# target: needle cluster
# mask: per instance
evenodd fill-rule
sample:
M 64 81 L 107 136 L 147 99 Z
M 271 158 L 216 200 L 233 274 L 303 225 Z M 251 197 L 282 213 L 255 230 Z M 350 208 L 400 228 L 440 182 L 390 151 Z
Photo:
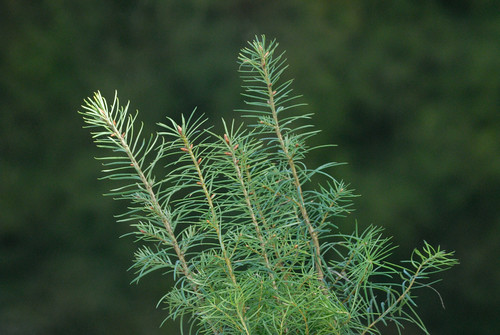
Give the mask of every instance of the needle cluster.
M 168 118 L 165 123 L 159 123 L 160 131 L 146 138 L 142 137 L 142 125 L 136 121 L 137 115 L 120 104 L 116 95 L 111 105 L 98 93 L 86 100 L 81 113 L 97 145 L 110 153 L 102 158 L 104 179 L 118 180 L 123 184 L 108 194 L 129 202 L 128 210 L 117 218 L 134 226 L 134 235 L 142 245 L 135 254 L 136 281 L 153 271 L 159 270 L 174 275 L 175 285 L 160 301 L 167 303 L 170 318 L 188 319 L 191 325 L 189 333 L 217 334 L 381 334 L 380 328 L 390 323 L 401 332 L 404 322 L 416 323 L 425 333 L 425 327 L 415 311 L 414 290 L 435 284 L 428 276 L 457 264 L 453 254 L 425 244 L 422 250 L 415 250 L 407 266 L 391 264 L 386 260 L 394 248 L 375 226 L 360 232 L 356 227 L 351 234 L 340 233 L 334 218 L 350 213 L 353 194 L 346 184 L 328 175 L 327 170 L 338 163 L 328 163 L 312 169 L 306 165 L 306 156 L 311 149 L 306 141 L 318 132 L 306 123 L 311 116 L 292 113 L 300 104 L 291 89 L 292 81 L 282 81 L 281 77 L 287 67 L 284 53 L 277 52 L 278 43 L 257 36 L 238 56 L 247 108 L 239 112 L 249 119 L 249 127 L 223 121 L 224 133 L 218 135 L 205 125 L 206 120 L 192 113 L 178 121 Z M 323 181 L 315 189 L 310 186 L 312 177 Z M 154 175 L 162 172 L 161 179 Z

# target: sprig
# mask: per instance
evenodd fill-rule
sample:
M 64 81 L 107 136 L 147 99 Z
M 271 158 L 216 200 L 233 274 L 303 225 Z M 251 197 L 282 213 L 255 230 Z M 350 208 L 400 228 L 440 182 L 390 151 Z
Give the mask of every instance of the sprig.
M 308 147 L 307 140 L 318 132 L 308 123 L 312 115 L 294 113 L 302 104 L 291 88 L 293 80 L 281 81 L 287 67 L 284 53 L 278 52 L 278 43 L 257 37 L 238 56 L 247 108 L 239 112 L 252 123 L 247 127 L 223 120 L 223 134 L 215 133 L 205 125 L 207 120 L 193 113 L 177 121 L 171 118 L 159 124 L 160 132 L 143 139 L 142 124 L 137 122 L 138 112 L 130 113 L 127 106 L 120 106 L 116 94 L 110 106 L 99 92 L 86 100 L 81 113 L 98 147 L 108 150 L 109 154 L 102 157 L 104 178 L 124 183 L 107 194 L 129 202 L 128 210 L 118 216 L 118 221 L 130 223 L 137 241 L 143 244 L 135 253 L 136 282 L 149 273 L 160 269 L 174 276 L 175 286 L 159 300 L 168 304 L 169 318 L 191 319 L 190 333 L 217 334 L 381 334 L 381 325 L 393 324 L 400 333 L 405 322 L 413 323 L 427 332 L 415 309 L 415 289 L 430 287 L 437 282 L 429 277 L 458 263 L 449 253 L 425 243 L 423 250 L 414 250 L 407 267 L 387 261 L 394 248 L 380 228 L 372 227 L 360 231 L 357 226 L 351 234 L 342 233 L 337 226 L 336 218 L 351 213 L 354 194 L 347 184 L 332 177 L 327 171 L 339 163 L 334 162 L 311 168 L 307 166 L 307 153 L 320 147 Z M 311 180 L 322 179 L 322 185 L 312 185 Z

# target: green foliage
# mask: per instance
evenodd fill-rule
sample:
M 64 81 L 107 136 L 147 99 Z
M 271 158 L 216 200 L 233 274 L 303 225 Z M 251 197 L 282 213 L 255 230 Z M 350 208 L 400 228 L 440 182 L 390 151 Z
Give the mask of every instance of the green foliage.
M 330 176 L 326 170 L 338 163 L 328 163 L 316 168 L 306 166 L 306 155 L 318 147 L 308 147 L 307 140 L 319 132 L 306 123 L 310 115 L 294 114 L 299 96 L 292 94 L 291 81 L 282 81 L 281 76 L 287 67 L 284 55 L 277 50 L 277 43 L 262 36 L 241 51 L 238 57 L 248 108 L 240 112 L 249 120 L 249 127 L 223 121 L 224 133 L 219 135 L 206 126 L 206 120 L 193 113 L 179 121 L 168 118 L 166 123 L 159 123 L 160 131 L 146 139 L 142 137 L 142 124 L 136 123 L 137 113 L 132 113 L 115 98 L 110 106 L 99 92 L 87 100 L 81 113 L 97 145 L 111 152 L 102 158 L 106 178 L 123 183 L 108 194 L 129 202 L 128 210 L 119 216 L 119 221 L 128 222 L 136 228 L 133 234 L 142 245 L 135 254 L 136 282 L 152 271 L 160 270 L 174 276 L 176 284 L 161 300 L 168 304 L 170 318 L 190 319 L 193 333 L 236 334 L 380 334 L 382 325 L 393 324 L 401 333 L 404 322 L 414 323 L 427 333 L 415 309 L 415 290 L 428 287 L 437 281 L 429 276 L 447 269 L 457 263 L 452 254 L 426 244 L 421 250 L 415 250 L 406 266 L 393 264 L 387 260 L 394 248 L 377 227 L 345 234 L 335 225 L 335 219 L 352 211 L 351 200 L 354 195 L 345 183 Z M 310 188 L 311 180 L 322 180 L 321 184 Z

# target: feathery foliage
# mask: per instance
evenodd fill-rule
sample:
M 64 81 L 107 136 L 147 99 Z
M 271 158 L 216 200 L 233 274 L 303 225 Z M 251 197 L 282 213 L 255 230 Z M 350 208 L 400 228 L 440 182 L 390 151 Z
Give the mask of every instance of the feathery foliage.
M 121 106 L 116 95 L 111 105 L 98 93 L 86 100 L 81 113 L 98 146 L 108 150 L 109 154 L 103 157 L 104 179 L 119 180 L 123 185 L 111 190 L 109 195 L 129 202 L 128 212 L 119 215 L 119 221 L 128 222 L 135 228 L 134 236 L 142 245 L 135 254 L 136 281 L 154 270 L 161 270 L 174 276 L 176 284 L 161 300 L 168 304 L 170 318 L 188 318 L 191 322 L 190 333 L 209 334 L 380 334 L 382 326 L 391 323 L 401 332 L 405 321 L 414 323 L 427 333 L 415 309 L 415 289 L 429 287 L 436 282 L 430 275 L 447 269 L 457 263 L 452 254 L 425 244 L 422 250 L 415 250 L 406 266 L 392 264 L 386 260 L 394 248 L 378 227 L 371 227 L 361 232 L 356 227 L 351 235 L 340 233 L 333 220 L 352 211 L 351 200 L 354 195 L 344 182 L 337 180 L 324 171 L 338 163 L 328 163 L 312 169 L 306 165 L 306 155 L 315 147 L 308 147 L 306 140 L 318 132 L 306 123 L 311 115 L 294 114 L 293 110 L 301 105 L 291 90 L 292 80 L 282 82 L 281 77 L 287 67 L 284 55 L 277 50 L 278 44 L 261 36 L 241 51 L 238 57 L 247 109 L 239 111 L 251 121 L 249 127 L 223 122 L 225 134 L 215 134 L 195 112 L 177 122 L 169 117 L 157 134 L 142 138 L 142 125 L 137 122 L 137 113 L 130 113 L 127 105 Z M 314 189 L 304 188 L 314 176 L 324 181 Z M 154 175 L 159 172 L 166 174 L 160 178 Z

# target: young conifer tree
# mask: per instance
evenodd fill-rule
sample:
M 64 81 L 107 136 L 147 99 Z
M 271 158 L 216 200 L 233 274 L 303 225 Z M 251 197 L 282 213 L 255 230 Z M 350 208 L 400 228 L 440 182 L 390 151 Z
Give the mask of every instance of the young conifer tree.
M 108 194 L 129 202 L 128 212 L 119 215 L 119 221 L 128 222 L 135 228 L 133 234 L 142 245 L 135 254 L 136 281 L 156 269 L 174 275 L 176 285 L 161 299 L 169 306 L 168 318 L 189 319 L 191 326 L 188 332 L 199 334 L 380 334 L 388 323 L 401 332 L 405 322 L 414 323 L 427 333 L 415 309 L 415 290 L 429 287 L 437 281 L 429 277 L 456 264 L 453 254 L 424 243 L 422 250 L 415 249 L 405 265 L 392 264 L 386 260 L 394 248 L 378 227 L 371 227 L 361 232 L 356 226 L 351 234 L 341 233 L 335 224 L 335 218 L 351 212 L 352 191 L 325 171 L 337 163 L 328 163 L 312 169 L 306 165 L 306 154 L 314 149 L 306 141 L 318 132 L 303 124 L 312 116 L 292 113 L 300 104 L 291 89 L 292 81 L 280 81 L 287 66 L 285 56 L 277 50 L 278 44 L 260 36 L 242 50 L 238 57 L 248 108 L 241 111 L 249 120 L 249 127 L 223 122 L 224 134 L 215 133 L 194 112 L 178 121 L 168 118 L 166 123 L 159 123 L 160 131 L 146 139 L 142 138 L 142 124 L 136 123 L 137 113 L 129 113 L 128 106 L 121 106 L 116 95 L 111 105 L 98 93 L 86 100 L 81 113 L 97 145 L 109 151 L 102 159 L 106 178 L 124 183 Z M 314 188 L 309 185 L 313 176 L 323 182 Z

